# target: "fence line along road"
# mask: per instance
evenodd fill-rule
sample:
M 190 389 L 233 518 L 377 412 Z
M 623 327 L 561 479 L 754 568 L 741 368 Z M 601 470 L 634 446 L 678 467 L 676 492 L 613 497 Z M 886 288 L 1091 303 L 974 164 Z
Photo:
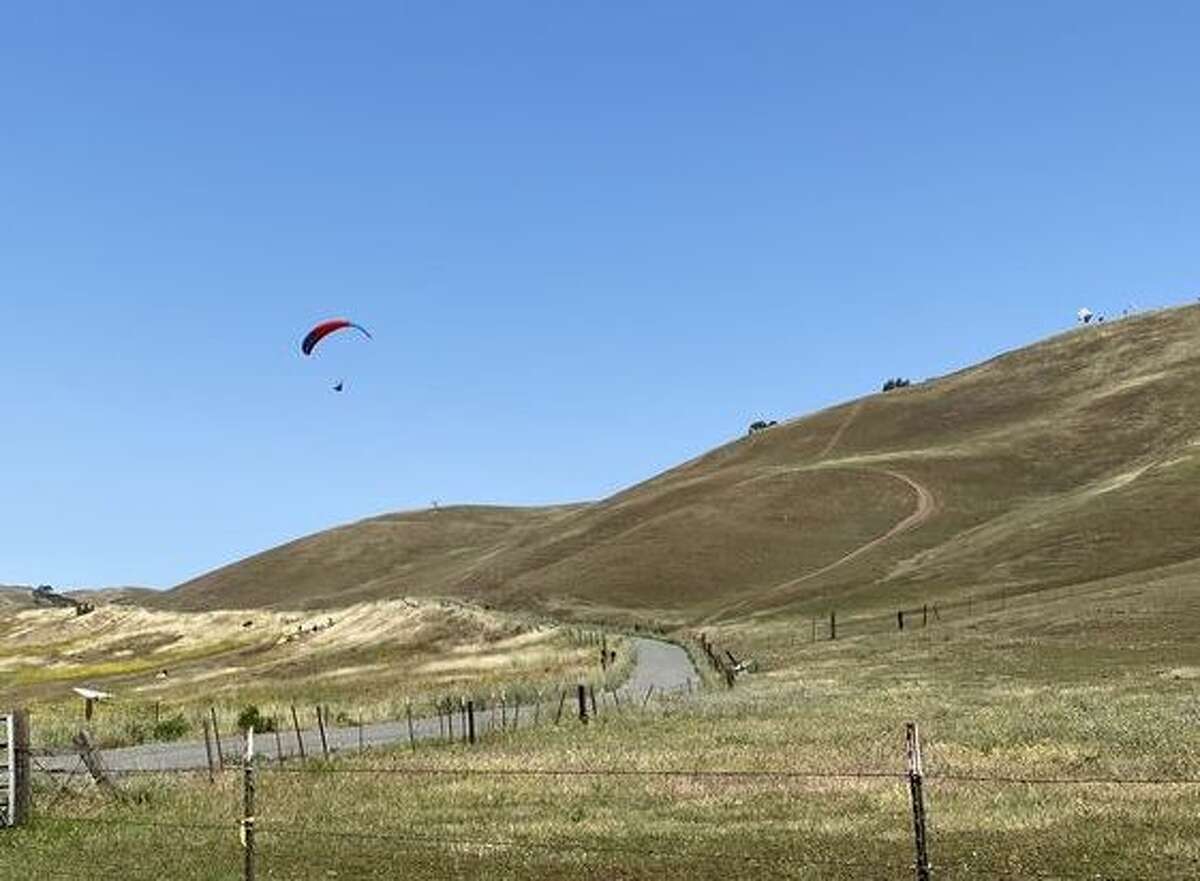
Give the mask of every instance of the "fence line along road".
M 699 683 L 700 678 L 687 652 L 675 644 L 643 637 L 629 637 L 636 650 L 636 662 L 629 679 L 618 691 L 622 699 L 645 694 L 651 688 L 658 693 L 678 691 Z M 184 743 L 161 743 L 103 750 L 106 768 L 113 773 L 196 770 L 208 768 L 208 755 L 203 740 Z M 405 742 L 410 738 L 408 720 L 366 724 L 360 727 L 326 727 L 325 738 L 330 751 L 349 751 L 357 749 L 360 743 L 367 748 Z M 436 715 L 412 719 L 412 735 L 415 740 L 436 740 L 443 736 L 442 723 Z M 41 756 L 39 763 L 42 769 L 51 772 L 69 772 L 77 766 L 78 756 L 73 751 Z M 301 730 L 305 754 L 310 757 L 323 755 L 322 733 L 317 727 Z M 496 706 L 477 712 L 480 725 L 500 726 L 504 712 Z M 299 756 L 300 750 L 293 731 L 281 737 L 284 757 Z M 518 724 L 527 727 L 535 720 L 532 712 L 522 712 Z M 274 740 L 260 745 L 263 751 L 274 754 L 276 746 Z M 510 707 L 506 716 L 511 728 L 512 716 Z M 289 725 L 281 723 L 281 732 L 289 730 Z

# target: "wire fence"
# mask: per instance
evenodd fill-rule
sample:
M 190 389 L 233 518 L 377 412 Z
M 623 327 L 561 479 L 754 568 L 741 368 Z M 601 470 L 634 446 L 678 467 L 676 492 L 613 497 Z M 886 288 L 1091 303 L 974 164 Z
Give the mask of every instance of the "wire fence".
M 381 877 L 652 877 L 725 878 L 736 870 L 760 878 L 1058 878 L 1065 879 L 1200 877 L 1197 853 L 1161 853 L 1139 874 L 1081 865 L 1060 869 L 1040 867 L 1033 858 L 974 860 L 953 852 L 937 862 L 940 827 L 925 814 L 958 787 L 1070 788 L 1081 793 L 1103 787 L 1190 788 L 1200 786 L 1198 776 L 986 774 L 924 771 L 916 727 L 910 725 L 908 752 L 902 756 L 892 736 L 893 768 L 561 767 L 479 764 L 470 753 L 446 754 L 444 763 L 405 754 L 358 753 L 328 761 L 249 753 L 210 776 L 208 769 L 104 771 L 130 784 L 98 799 L 91 767 L 57 768 L 35 763 L 40 779 L 37 823 L 75 835 L 87 860 L 87 878 L 133 880 L 143 877 L 218 878 Z M 802 817 L 819 816 L 822 801 L 835 797 L 839 784 L 889 807 L 889 829 L 864 821 L 870 836 L 853 846 L 804 831 Z M 136 789 L 138 779 L 195 788 L 196 818 L 158 817 L 151 796 Z M 521 822 L 558 798 L 567 812 L 595 797 L 600 822 L 572 824 L 552 815 L 537 822 Z M 726 818 L 718 795 L 730 785 L 755 796 L 770 792 L 787 796 Z M 661 816 L 681 813 L 677 786 L 683 784 L 700 803 L 716 798 L 708 813 L 685 810 L 668 823 Z M 81 877 L 77 870 L 61 872 L 51 865 L 33 877 Z M 736 837 L 726 833 L 727 821 L 738 827 Z M 0 876 L 6 858 L 0 847 Z M 611 816 L 628 811 L 619 823 Z

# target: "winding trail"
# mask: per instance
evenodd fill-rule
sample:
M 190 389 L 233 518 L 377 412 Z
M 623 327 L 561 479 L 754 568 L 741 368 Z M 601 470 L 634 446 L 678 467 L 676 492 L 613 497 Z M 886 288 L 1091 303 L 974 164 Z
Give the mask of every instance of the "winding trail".
M 887 469 L 860 469 L 873 473 L 885 474 L 908 485 L 916 493 L 916 505 L 912 513 L 896 524 L 885 533 L 871 540 L 823 567 L 771 588 L 768 595 L 788 590 L 797 585 L 822 575 L 849 562 L 897 536 L 920 526 L 935 513 L 937 508 L 935 496 L 928 488 L 914 479 L 900 472 Z
M 687 653 L 677 645 L 643 637 L 630 637 L 638 658 L 629 679 L 617 692 L 623 701 L 643 696 L 651 686 L 659 693 L 686 689 L 690 682 L 699 684 L 700 678 Z M 137 772 L 203 770 L 208 767 L 205 743 L 160 743 L 104 750 L 102 754 L 105 767 L 114 772 Z M 363 747 L 376 747 L 408 742 L 408 722 L 402 721 L 363 724 L 361 734 Z M 284 757 L 301 755 L 294 730 L 289 724 L 277 739 L 272 733 L 259 734 L 256 740 L 257 752 L 266 760 L 275 760 L 281 751 Z M 335 727 L 326 728 L 326 738 L 331 752 L 354 752 L 360 744 L 358 727 Z M 37 768 L 54 773 L 71 773 L 81 762 L 74 752 L 36 756 Z M 413 718 L 413 736 L 416 741 L 434 741 L 443 738 L 443 728 L 437 717 Z M 498 707 L 476 713 L 476 729 L 481 732 L 500 726 L 506 720 L 513 727 L 513 706 L 502 715 Z M 542 704 L 540 711 L 527 703 L 517 717 L 519 727 L 529 727 L 538 718 L 550 719 L 557 710 L 557 701 Z M 319 757 L 323 754 L 320 733 L 315 727 L 301 730 L 304 753 L 310 757 Z M 239 755 L 242 748 L 240 735 L 225 731 L 222 735 L 222 751 L 227 760 Z M 564 716 L 574 711 L 574 695 L 568 695 Z M 455 733 L 459 734 L 460 717 L 455 716 Z
M 938 506 L 936 497 L 928 487 L 906 474 L 892 469 L 857 466 L 819 465 L 783 469 L 783 473 L 811 472 L 834 470 L 844 470 L 886 475 L 909 486 L 915 493 L 915 506 L 912 512 L 884 533 L 820 568 L 783 582 L 755 595 L 720 609 L 707 617 L 705 621 L 712 622 L 750 606 L 791 591 L 800 584 L 819 577 L 854 560 L 901 534 L 921 526 L 936 513 Z M 842 427 L 854 416 L 853 412 Z

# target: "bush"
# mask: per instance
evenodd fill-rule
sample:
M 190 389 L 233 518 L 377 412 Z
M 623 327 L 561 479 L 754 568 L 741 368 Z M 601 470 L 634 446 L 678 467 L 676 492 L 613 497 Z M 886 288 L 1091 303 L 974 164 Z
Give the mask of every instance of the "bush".
M 190 727 L 183 715 L 178 714 L 161 720 L 154 725 L 152 733 L 153 739 L 160 741 L 175 741 L 186 735 Z
M 903 378 L 890 378 L 882 385 L 882 391 L 887 392 L 894 389 L 906 387 L 911 384 L 910 380 Z
M 244 733 L 252 727 L 258 733 L 271 732 L 275 731 L 275 724 L 272 718 L 262 716 L 257 706 L 251 705 L 242 710 L 238 717 L 237 723 L 238 729 Z

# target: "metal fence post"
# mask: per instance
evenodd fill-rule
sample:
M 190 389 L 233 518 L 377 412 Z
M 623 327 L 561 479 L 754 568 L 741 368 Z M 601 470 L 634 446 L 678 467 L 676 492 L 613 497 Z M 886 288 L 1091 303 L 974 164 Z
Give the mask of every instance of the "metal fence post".
M 215 707 L 210 706 L 210 713 L 212 721 L 213 735 L 216 746 L 216 752 L 218 769 L 224 771 L 224 751 L 220 736 L 217 716 L 215 712 Z
M 215 762 L 210 730 L 210 723 L 207 717 L 202 717 L 202 721 L 208 770 L 209 781 L 214 783 L 215 777 Z

